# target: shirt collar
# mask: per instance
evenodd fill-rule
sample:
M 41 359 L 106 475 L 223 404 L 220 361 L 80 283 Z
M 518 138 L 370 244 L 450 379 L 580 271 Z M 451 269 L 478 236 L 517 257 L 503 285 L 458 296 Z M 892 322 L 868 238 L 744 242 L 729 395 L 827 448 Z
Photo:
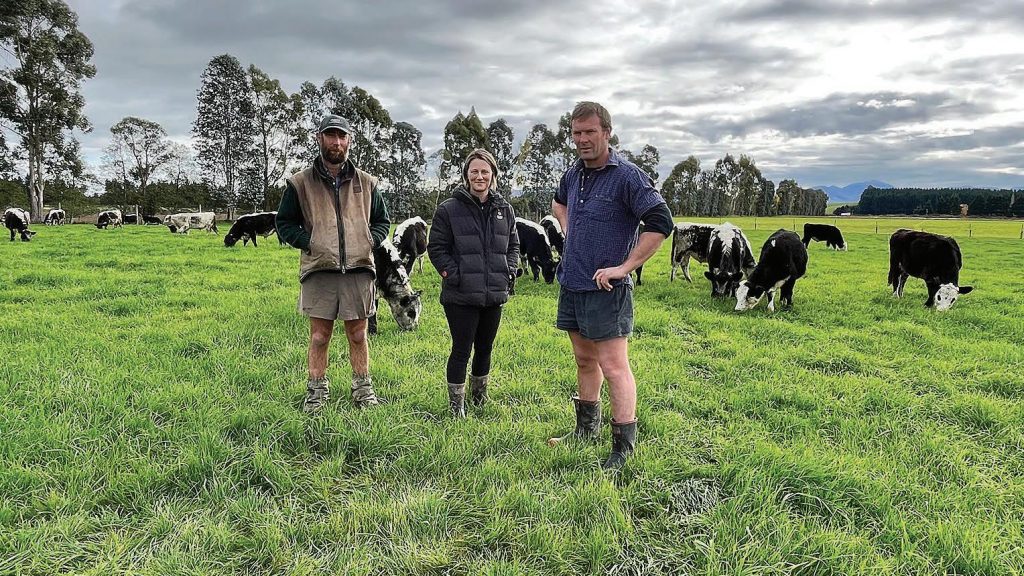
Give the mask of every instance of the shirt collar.
M 606 164 L 601 168 L 598 171 L 602 170 L 610 166 L 614 166 L 616 167 L 620 165 L 620 157 L 616 150 L 609 146 L 609 155 Z M 582 159 L 578 158 L 576 162 L 576 167 L 580 170 L 586 169 Z

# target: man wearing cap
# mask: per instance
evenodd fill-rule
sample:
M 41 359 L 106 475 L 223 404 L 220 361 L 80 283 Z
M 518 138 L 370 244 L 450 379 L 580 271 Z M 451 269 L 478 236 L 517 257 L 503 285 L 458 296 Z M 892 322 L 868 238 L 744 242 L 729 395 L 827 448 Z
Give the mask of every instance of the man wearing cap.
M 320 153 L 311 166 L 289 177 L 276 217 L 278 236 L 292 246 L 301 250 L 299 271 L 300 291 L 298 306 L 300 312 L 310 318 L 307 394 L 302 409 L 308 414 L 316 413 L 329 398 L 329 381 L 326 375 L 329 348 L 335 320 L 343 320 L 348 343 L 352 372 L 351 399 L 357 407 L 370 407 L 378 403 L 369 373 L 369 354 L 366 336 L 367 318 L 375 312 L 375 296 L 373 248 L 380 245 L 390 230 L 390 222 L 385 203 L 377 187 L 377 178 L 357 168 L 347 156 L 353 133 L 349 122 L 341 116 L 329 114 L 320 119 L 316 136 Z

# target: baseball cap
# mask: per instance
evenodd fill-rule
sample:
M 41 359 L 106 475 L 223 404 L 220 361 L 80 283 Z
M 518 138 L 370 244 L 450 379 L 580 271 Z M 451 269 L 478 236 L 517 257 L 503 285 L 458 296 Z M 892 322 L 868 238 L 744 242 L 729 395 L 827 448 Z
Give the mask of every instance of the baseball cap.
M 318 124 L 317 133 L 322 133 L 328 130 L 334 129 L 339 130 L 347 134 L 352 134 L 353 132 L 349 121 L 340 115 L 328 114 L 323 117 Z

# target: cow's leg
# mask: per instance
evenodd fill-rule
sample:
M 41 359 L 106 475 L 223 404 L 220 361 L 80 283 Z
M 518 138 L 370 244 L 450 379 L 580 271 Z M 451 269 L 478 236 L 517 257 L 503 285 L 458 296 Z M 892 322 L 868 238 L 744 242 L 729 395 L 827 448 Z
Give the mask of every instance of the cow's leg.
M 771 312 L 775 312 L 774 289 L 769 289 L 766 293 L 767 302 L 768 310 Z
M 898 279 L 899 284 L 898 293 L 898 297 L 902 298 L 907 280 L 908 280 L 909 276 L 906 272 L 901 272 Z
M 13 242 L 15 241 L 15 231 L 12 227 L 10 230 L 10 241 Z
M 378 333 L 377 316 L 376 312 L 367 318 L 367 333 L 370 335 L 375 335 Z M 375 309 L 379 309 L 379 299 L 375 299 Z
M 689 282 L 692 283 L 692 279 L 690 275 L 688 266 L 689 266 L 690 257 L 688 254 L 683 256 L 682 263 L 682 270 L 684 278 Z
M 418 261 L 418 265 L 419 273 L 422 274 L 423 272 L 423 256 L 424 255 L 420 254 L 417 259 Z
M 540 272 L 541 268 L 540 264 L 535 260 L 530 260 L 530 267 L 532 271 L 534 281 L 537 282 L 539 281 Z
M 926 285 L 928 293 L 928 297 L 925 303 L 925 306 L 930 307 L 934 305 L 934 298 L 938 290 L 940 285 L 938 283 L 930 282 L 926 281 Z
M 677 264 L 677 263 L 674 258 L 675 257 L 670 257 L 670 281 L 674 281 Z
M 257 242 L 257 234 L 253 233 L 250 237 L 253 243 L 254 247 L 254 248 L 258 247 Z
M 783 307 L 790 308 L 793 304 L 793 293 L 796 280 L 795 278 L 791 278 L 781 286 L 780 303 Z

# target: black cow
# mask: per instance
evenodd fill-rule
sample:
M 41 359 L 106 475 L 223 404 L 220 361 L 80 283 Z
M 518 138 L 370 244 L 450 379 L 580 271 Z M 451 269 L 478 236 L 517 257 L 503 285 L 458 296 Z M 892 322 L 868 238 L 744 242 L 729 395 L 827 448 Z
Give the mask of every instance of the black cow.
M 745 276 L 749 277 L 756 264 L 753 258 L 749 241 L 738 227 L 727 222 L 712 230 L 708 255 L 708 262 L 709 270 L 705 272 L 705 276 L 711 281 L 712 297 L 721 296 L 735 296 L 740 280 Z
M 51 209 L 45 217 L 43 223 L 50 226 L 64 225 L 66 220 L 66 212 L 61 209 Z
M 702 263 L 706 263 L 708 259 L 711 235 L 717 226 L 709 224 L 702 224 L 682 222 L 674 225 L 670 261 L 671 268 L 669 280 L 674 281 L 677 266 L 681 266 L 684 278 L 689 282 L 693 282 L 688 269 L 689 261 L 691 257 Z
M 109 226 L 116 227 L 123 227 L 122 222 L 123 222 L 121 210 L 115 209 L 100 212 L 95 227 L 105 229 Z
M 403 330 L 413 330 L 417 328 L 421 313 L 421 291 L 413 291 L 408 274 L 400 257 L 398 251 L 390 241 L 386 239 L 373 251 L 376 273 L 375 282 L 379 295 L 385 298 L 398 325 Z M 377 319 L 375 314 L 368 319 L 368 334 L 377 334 Z
M 123 224 L 138 224 L 139 220 L 138 214 L 134 213 L 128 213 L 130 214 L 125 214 L 123 220 Z
M 143 215 L 143 223 L 146 225 L 152 224 L 161 225 L 163 224 L 163 220 L 161 217 L 153 215 Z
M 259 235 L 265 238 L 276 232 L 276 212 L 264 212 L 239 216 L 224 238 L 225 247 L 233 247 L 240 238 L 245 247 L 250 239 L 257 248 L 256 236 Z M 285 243 L 278 237 L 279 244 Z
M 797 233 L 781 229 L 771 235 L 763 245 L 758 263 L 748 278 L 736 290 L 736 311 L 744 311 L 753 308 L 767 292 L 768 298 L 768 310 L 775 312 L 773 291 L 780 288 L 780 303 L 785 307 L 791 307 L 793 303 L 793 291 L 796 280 L 805 275 L 808 257 L 806 248 Z
M 422 274 L 422 263 L 423 255 L 427 249 L 427 224 L 423 219 L 417 216 L 401 222 L 396 228 L 392 241 L 398 252 L 407 273 L 411 275 L 414 262 L 418 259 L 420 272 Z
M 558 220 L 553 215 L 548 215 L 541 219 L 540 224 L 544 229 L 550 244 L 561 258 L 564 250 L 564 233 Z
M 516 227 L 520 245 L 520 255 L 524 269 L 528 266 L 533 273 L 534 281 L 538 281 L 541 273 L 546 283 L 552 283 L 555 277 L 556 265 L 552 255 L 552 250 L 545 231 L 541 225 L 525 219 L 516 217 Z
M 847 250 L 847 245 L 840 229 L 832 225 L 824 224 L 804 223 L 804 235 L 802 241 L 807 248 L 811 241 L 825 241 L 827 247 L 845 251 Z
M 962 267 L 962 254 L 955 239 L 930 233 L 905 229 L 899 229 L 892 234 L 889 241 L 890 251 L 890 266 L 887 283 L 893 287 L 893 297 L 902 297 L 906 281 L 911 276 L 923 279 L 927 285 L 928 296 L 925 306 L 934 306 L 937 311 L 949 310 L 956 301 L 959 295 L 972 292 L 973 286 L 959 286 L 959 272 Z
M 10 242 L 15 241 L 16 232 L 20 234 L 22 242 L 29 242 L 36 232 L 29 230 L 30 220 L 30 216 L 28 212 L 19 208 L 8 208 L 4 214 L 4 224 L 10 231 Z

